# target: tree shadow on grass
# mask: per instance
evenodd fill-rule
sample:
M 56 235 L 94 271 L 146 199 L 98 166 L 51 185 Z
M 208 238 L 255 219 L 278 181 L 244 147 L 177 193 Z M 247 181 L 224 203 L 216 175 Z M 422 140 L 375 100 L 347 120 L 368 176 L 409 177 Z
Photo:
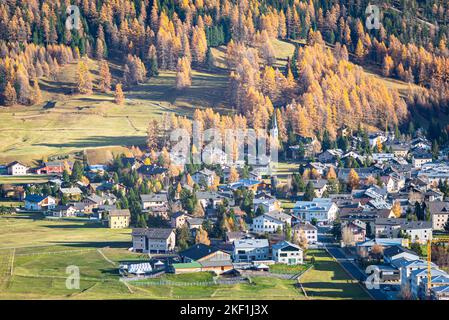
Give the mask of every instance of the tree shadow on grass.
M 127 249 L 131 247 L 132 246 L 131 239 L 129 240 L 131 241 L 100 241 L 96 242 L 92 241 L 80 242 L 55 241 L 51 242 L 55 244 L 73 248 L 99 248 L 99 249 L 107 247 L 117 249 Z
M 96 228 L 100 228 L 104 229 L 104 226 L 100 223 L 85 222 L 85 223 L 74 224 L 62 225 L 45 225 L 44 227 L 55 229 L 77 229 Z
M 357 286 L 359 285 L 352 283 L 348 283 L 316 282 L 309 282 L 302 284 L 308 295 L 309 296 L 317 297 L 336 298 L 353 298 L 351 299 L 365 298 Z
M 137 145 L 145 142 L 145 136 L 132 136 L 128 137 L 118 136 L 93 136 L 85 139 L 79 139 L 75 141 L 71 142 L 61 143 L 43 143 L 35 144 L 35 146 L 53 147 L 60 148 L 68 148 L 66 147 L 77 148 L 100 147 L 115 145 L 119 146 L 128 145 Z
M 75 88 L 74 84 L 70 82 L 56 81 L 51 81 L 41 80 L 39 83 L 40 89 L 51 93 L 62 94 L 68 95 L 73 93 L 75 89 Z

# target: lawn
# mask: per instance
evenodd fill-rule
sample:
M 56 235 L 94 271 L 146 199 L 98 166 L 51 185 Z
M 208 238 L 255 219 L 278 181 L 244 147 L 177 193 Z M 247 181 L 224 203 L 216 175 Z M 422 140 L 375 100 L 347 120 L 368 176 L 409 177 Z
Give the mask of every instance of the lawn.
M 147 255 L 134 253 L 127 250 L 131 245 L 130 229 L 113 230 L 77 219 L 47 220 L 36 214 L 18 214 L 14 216 L 0 216 L 0 299 L 224 299 L 228 300 L 249 299 L 305 299 L 295 280 L 288 280 L 270 277 L 253 276 L 250 283 L 242 283 L 231 285 L 203 284 L 191 285 L 192 282 L 210 282 L 213 276 L 208 273 L 184 274 L 179 275 L 167 274 L 161 278 L 177 283 L 170 285 L 158 283 L 160 279 L 146 280 L 154 283 L 149 285 L 134 283 L 125 284 L 120 281 L 117 268 L 120 261 L 129 260 L 147 260 Z M 355 284 L 334 261 L 322 251 L 308 251 L 316 257 L 316 266 L 304 274 L 302 282 L 310 299 L 345 299 L 366 298 L 365 294 L 356 282 Z M 67 278 L 66 267 L 77 266 L 80 272 L 80 289 L 67 289 L 65 284 Z M 272 267 L 280 272 L 296 273 L 303 270 L 304 266 L 289 267 L 285 266 Z M 179 285 L 188 281 L 190 285 Z
M 131 245 L 130 230 L 113 230 L 77 219 L 51 220 L 44 219 L 38 214 L 18 214 L 14 216 L 0 216 L 0 299 L 168 299 L 304 299 L 295 285 L 295 281 L 261 277 L 254 277 L 252 283 L 229 285 L 193 285 L 189 286 L 171 285 L 150 285 L 145 286 L 134 284 L 126 285 L 119 281 L 118 261 L 147 259 L 146 255 L 133 253 L 127 250 Z M 162 279 L 178 282 L 210 281 L 213 277 L 208 273 L 196 273 L 198 274 L 164 275 Z M 67 266 L 78 266 L 80 273 L 80 289 L 67 289 L 65 284 L 67 277 L 66 270 Z
M 51 177 L 52 176 L 42 175 L 36 175 L 16 176 L 2 176 L 4 175 L 0 176 L 0 185 L 3 184 L 21 184 L 32 183 L 36 184 L 40 183 L 44 183 L 48 182 Z
M 227 72 L 220 70 L 212 72 L 192 71 L 192 87 L 180 91 L 175 88 L 176 73 L 171 71 L 163 71 L 156 77 L 150 79 L 145 83 L 131 88 L 125 92 L 125 105 L 119 106 L 113 103 L 113 92 L 106 94 L 95 92 L 89 95 L 74 94 L 74 77 L 76 65 L 72 64 L 63 68 L 55 80 L 42 79 L 41 86 L 44 97 L 43 103 L 30 107 L 18 106 L 0 108 L 0 163 L 6 163 L 16 159 L 35 166 L 36 161 L 48 156 L 61 155 L 86 149 L 107 148 L 144 144 L 148 124 L 151 119 L 160 118 L 163 113 L 173 113 L 190 116 L 195 108 L 213 107 L 217 110 L 226 111 Z M 54 108 L 45 109 L 44 106 L 49 99 L 57 102 Z M 96 73 L 97 65 L 91 61 L 91 71 Z
M 310 265 L 309 264 L 297 265 L 276 264 L 275 264 L 271 265 L 270 266 L 270 272 L 272 273 L 285 274 L 289 274 L 296 275 L 296 274 L 304 272 Z
M 80 248 L 95 248 L 109 246 L 127 248 L 131 246 L 130 237 L 131 229 L 109 229 L 95 223 L 75 219 L 59 220 L 53 220 L 43 219 L 40 214 L 18 214 L 14 216 L 0 216 L 0 250 L 3 248 L 14 248 L 36 246 L 59 246 Z
M 270 39 L 271 43 L 275 52 L 277 60 L 274 65 L 275 68 L 282 68 L 286 66 L 288 58 L 293 56 L 295 48 L 294 44 L 284 41 L 277 39 Z M 219 46 L 221 47 L 210 48 L 214 59 L 214 65 L 219 68 L 225 69 L 227 68 L 225 59 L 226 55 L 226 46 Z
M 19 207 L 24 205 L 24 202 L 20 201 L 1 201 L 0 199 L 0 208 L 1 206 L 14 208 Z
M 341 267 L 336 261 L 323 250 L 309 250 L 307 254 L 309 257 L 313 255 L 316 260 L 315 266 L 304 274 L 303 275 L 300 280 L 309 298 L 314 299 L 350 299 L 365 300 L 370 298 L 357 281 L 353 280 Z

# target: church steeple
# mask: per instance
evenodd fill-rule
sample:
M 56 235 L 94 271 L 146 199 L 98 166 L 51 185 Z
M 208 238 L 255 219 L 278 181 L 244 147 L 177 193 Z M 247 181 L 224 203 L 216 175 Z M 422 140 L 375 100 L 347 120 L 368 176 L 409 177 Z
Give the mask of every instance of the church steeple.
M 278 138 L 278 128 L 277 121 L 276 112 L 274 112 L 274 116 L 272 130 L 271 128 L 272 135 L 273 137 Z

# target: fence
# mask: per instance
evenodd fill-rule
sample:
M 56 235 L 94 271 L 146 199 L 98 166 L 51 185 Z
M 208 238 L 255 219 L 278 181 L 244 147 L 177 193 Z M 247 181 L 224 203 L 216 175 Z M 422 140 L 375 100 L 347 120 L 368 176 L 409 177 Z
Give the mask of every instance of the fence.
M 211 281 L 203 281 L 181 282 L 168 280 L 164 279 L 160 279 L 159 281 L 147 281 L 133 282 L 132 285 L 135 286 L 177 286 L 181 287 L 186 286 L 204 286 L 227 285 L 231 285 L 241 283 L 250 283 L 249 279 L 241 277 L 240 278 L 228 279 L 215 279 Z

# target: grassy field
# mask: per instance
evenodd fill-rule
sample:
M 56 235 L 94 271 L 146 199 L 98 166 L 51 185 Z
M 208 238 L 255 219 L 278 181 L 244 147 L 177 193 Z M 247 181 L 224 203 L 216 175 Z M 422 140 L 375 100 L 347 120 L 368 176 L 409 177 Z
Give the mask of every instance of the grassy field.
M 119 281 L 118 261 L 146 259 L 145 255 L 133 253 L 127 250 L 131 243 L 130 230 L 113 230 L 78 220 L 80 219 L 52 220 L 42 219 L 40 215 L 29 215 L 21 214 L 16 216 L 0 217 L 0 299 L 140 299 L 144 298 L 161 299 L 303 299 L 302 295 L 294 285 L 296 281 L 258 277 L 254 278 L 251 284 L 194 286 L 141 285 L 133 284 L 126 285 Z M 80 269 L 80 288 L 73 290 L 66 288 L 66 268 L 73 265 Z M 179 282 L 206 281 L 212 278 L 207 272 L 193 275 L 164 275 L 163 279 Z
M 275 68 L 280 68 L 284 67 L 287 63 L 287 58 L 293 56 L 295 48 L 294 44 L 284 41 L 276 39 L 272 39 L 271 43 L 276 54 L 277 61 L 274 65 Z M 216 48 L 211 48 L 211 51 L 214 58 L 214 64 L 216 67 L 224 69 L 227 68 L 225 60 L 226 54 L 226 46 L 221 46 Z
M 270 266 L 270 272 L 274 273 L 283 274 L 291 274 L 293 275 L 301 273 L 305 271 L 309 266 L 309 264 L 297 265 L 276 264 L 275 264 L 271 265 Z
M 51 177 L 52 176 L 42 175 L 28 175 L 24 176 L 0 176 L 0 184 L 17 184 L 34 183 L 38 184 L 39 183 L 44 183 L 48 182 Z
M 65 154 L 76 151 L 94 148 L 117 147 L 127 145 L 138 145 L 144 143 L 149 119 L 158 118 L 165 112 L 175 112 L 179 115 L 191 115 L 195 108 L 213 107 L 218 110 L 225 110 L 225 99 L 227 84 L 227 74 L 223 71 L 208 73 L 200 71 L 193 71 L 191 88 L 180 91 L 175 88 L 176 73 L 167 71 L 141 85 L 136 86 L 125 92 L 126 100 L 122 107 L 113 103 L 113 94 L 104 94 L 96 93 L 89 95 L 71 94 L 74 89 L 74 76 L 77 66 L 73 64 L 63 68 L 55 80 L 43 79 L 41 86 L 45 99 L 43 104 L 29 107 L 17 106 L 0 109 L 0 164 L 19 159 L 31 165 L 45 156 Z M 43 108 L 47 100 L 56 100 L 56 107 L 48 109 Z M 95 63 L 91 61 L 91 69 L 94 73 L 97 67 Z
M 120 281 L 117 268 L 120 261 L 147 259 L 146 255 L 134 253 L 127 250 L 131 245 L 130 238 L 130 230 L 112 230 L 76 219 L 58 220 L 43 220 L 40 215 L 30 215 L 21 214 L 14 216 L 0 217 L 0 299 L 227 299 L 306 299 L 296 285 L 296 280 L 287 280 L 270 277 L 251 277 L 252 282 L 229 285 L 178 285 L 186 282 L 209 281 L 213 278 L 209 273 L 174 275 L 164 275 L 162 279 L 177 282 L 172 285 L 160 284 L 158 279 L 149 280 L 153 284 L 144 284 L 137 282 L 131 282 L 126 285 Z M 339 298 L 346 299 L 363 297 L 363 292 L 358 291 L 358 285 L 348 282 L 348 278 L 330 258 L 317 252 L 313 252 L 317 260 L 317 265 L 314 270 L 309 270 L 302 280 L 310 298 L 325 299 Z M 78 266 L 80 273 L 80 289 L 66 289 L 67 266 Z M 288 268 L 291 273 L 303 270 L 303 266 Z M 278 272 L 286 272 L 280 265 Z
M 301 278 L 301 282 L 309 298 L 314 299 L 361 299 L 365 300 L 370 298 L 369 297 L 359 284 L 357 281 L 351 279 L 341 267 L 323 250 L 309 250 L 308 253 L 309 256 L 313 255 L 316 260 L 315 266 L 304 274 Z

